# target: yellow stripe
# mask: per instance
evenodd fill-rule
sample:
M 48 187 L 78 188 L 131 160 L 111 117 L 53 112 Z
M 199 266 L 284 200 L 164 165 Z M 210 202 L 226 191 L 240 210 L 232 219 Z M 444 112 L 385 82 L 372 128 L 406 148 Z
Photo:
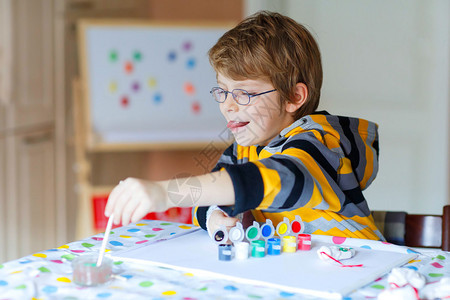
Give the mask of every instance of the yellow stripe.
M 199 221 L 198 223 L 197 214 L 198 206 L 193 208 L 194 210 L 192 218 L 193 225 L 198 226 L 200 226 Z
M 334 211 L 338 211 L 342 208 L 339 200 L 336 194 L 328 182 L 322 171 L 318 165 L 312 157 L 306 152 L 300 149 L 291 148 L 284 151 L 283 150 L 283 154 L 293 156 L 299 158 L 308 170 L 313 178 L 315 179 L 315 184 L 319 184 L 322 190 L 323 198 L 327 200 L 328 205 L 329 203 L 329 210 Z M 313 196 L 310 201 L 314 201 L 313 203 L 309 203 L 305 206 L 313 207 L 320 203 L 318 201 L 318 197 L 316 193 L 316 188 L 315 186 Z
M 252 162 L 257 166 L 261 175 L 264 185 L 264 197 L 257 209 L 266 209 L 272 205 L 274 199 L 281 189 L 281 180 L 277 171 L 275 170 L 266 168 L 262 163 L 258 161 Z
M 359 133 L 365 144 L 366 154 L 366 164 L 364 172 L 364 176 L 360 184 L 362 189 L 365 189 L 366 186 L 368 181 L 373 173 L 373 161 L 374 157 L 373 154 L 374 154 L 370 145 L 367 145 L 367 140 L 368 134 L 367 134 L 369 122 L 365 120 L 360 119 L 358 129 Z

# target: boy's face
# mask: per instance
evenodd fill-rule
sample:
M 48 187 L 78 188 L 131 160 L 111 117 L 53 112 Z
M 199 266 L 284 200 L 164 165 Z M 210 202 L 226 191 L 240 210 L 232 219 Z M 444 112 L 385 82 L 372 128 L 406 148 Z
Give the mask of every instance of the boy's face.
M 228 94 L 225 102 L 219 104 L 221 112 L 227 121 L 227 126 L 234 136 L 236 141 L 239 145 L 246 146 L 256 145 L 265 146 L 285 128 L 294 122 L 294 118 L 286 111 L 285 106 L 280 104 L 278 91 L 268 93 L 250 98 L 250 103 L 246 106 L 237 104 L 232 95 Z M 275 89 L 270 82 L 262 80 L 250 80 L 236 81 L 224 76 L 219 72 L 217 78 L 219 87 L 230 92 L 236 89 L 242 89 L 246 91 L 250 94 L 257 94 Z

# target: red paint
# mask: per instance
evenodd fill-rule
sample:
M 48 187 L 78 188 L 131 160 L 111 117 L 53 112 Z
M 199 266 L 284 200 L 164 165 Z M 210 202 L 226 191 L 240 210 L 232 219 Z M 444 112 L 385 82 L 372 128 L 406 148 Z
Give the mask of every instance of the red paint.
M 298 250 L 309 251 L 311 248 L 311 235 L 307 234 L 298 234 L 297 241 L 297 246 Z
M 295 233 L 297 233 L 301 231 L 301 224 L 299 222 L 295 221 L 292 224 L 292 231 Z

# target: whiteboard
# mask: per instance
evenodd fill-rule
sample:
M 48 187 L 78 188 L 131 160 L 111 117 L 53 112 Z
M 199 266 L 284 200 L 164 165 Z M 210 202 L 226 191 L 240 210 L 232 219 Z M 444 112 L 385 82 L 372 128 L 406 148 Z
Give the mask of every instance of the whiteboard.
M 218 277 L 243 283 L 267 286 L 291 292 L 310 295 L 323 298 L 340 298 L 390 272 L 392 268 L 400 266 L 415 258 L 418 254 L 408 252 L 406 247 L 399 247 L 392 244 L 392 252 L 386 246 L 383 250 L 353 247 L 357 254 L 353 257 L 342 262 L 349 265 L 363 264 L 363 267 L 344 268 L 337 264 L 324 261 L 319 259 L 317 251 L 320 247 L 334 245 L 325 241 L 330 237 L 317 235 L 311 235 L 312 245 L 310 251 L 298 251 L 294 253 L 284 253 L 280 255 L 257 258 L 251 257 L 245 260 L 218 261 L 218 245 L 213 242 L 206 231 L 200 230 L 156 244 L 151 244 L 116 252 L 111 254 L 115 260 L 123 260 L 137 263 L 141 265 L 147 263 L 171 267 L 212 277 Z M 341 245 L 349 247 L 353 245 Z
M 167 24 L 145 22 L 97 21 L 82 20 L 80 24 L 80 57 L 82 82 L 84 91 L 88 146 L 92 148 L 108 145 L 122 145 L 129 146 L 143 144 L 177 144 L 200 143 L 207 144 L 213 141 L 229 140 L 225 120 L 220 113 L 218 105 L 212 98 L 209 92 L 212 87 L 216 86 L 216 75 L 209 63 L 207 52 L 216 42 L 221 35 L 228 30 L 230 26 Z

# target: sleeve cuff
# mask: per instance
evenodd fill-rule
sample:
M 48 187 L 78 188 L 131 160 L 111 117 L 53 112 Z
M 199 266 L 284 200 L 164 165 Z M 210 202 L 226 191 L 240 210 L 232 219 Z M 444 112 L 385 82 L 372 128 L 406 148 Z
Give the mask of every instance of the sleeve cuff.
M 247 163 L 239 165 L 220 164 L 220 167 L 224 168 L 228 173 L 232 181 L 235 195 L 235 204 L 232 206 L 222 206 L 220 207 L 224 212 L 233 217 L 240 213 L 244 212 L 248 210 L 258 208 L 264 197 L 264 183 L 258 167 L 252 163 Z

